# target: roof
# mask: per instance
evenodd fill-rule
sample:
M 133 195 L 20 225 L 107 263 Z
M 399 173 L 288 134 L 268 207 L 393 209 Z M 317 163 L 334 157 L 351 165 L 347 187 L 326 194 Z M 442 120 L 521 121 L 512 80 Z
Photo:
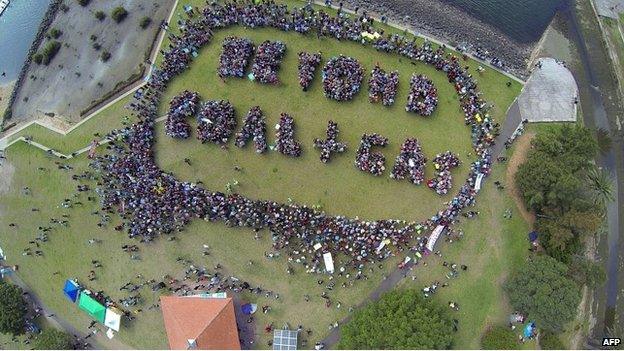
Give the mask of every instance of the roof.
M 273 346 L 273 350 L 297 350 L 297 340 L 298 332 L 290 330 L 282 329 L 275 329 L 274 332 Z
M 173 296 L 161 296 L 161 308 L 170 349 L 215 349 L 240 350 L 240 345 L 233 302 L 232 298 L 213 298 L 198 296 L 185 297 Z

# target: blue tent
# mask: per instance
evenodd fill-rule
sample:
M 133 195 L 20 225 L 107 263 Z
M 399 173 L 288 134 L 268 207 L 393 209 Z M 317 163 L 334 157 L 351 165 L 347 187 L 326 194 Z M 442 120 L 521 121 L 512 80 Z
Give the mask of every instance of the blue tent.
M 72 280 L 68 279 L 65 283 L 63 290 L 64 293 L 67 297 L 69 299 L 73 302 L 76 302 L 78 296 L 80 292 L 80 287 L 77 283 Z
M 532 338 L 534 333 L 535 326 L 534 322 L 530 322 L 526 324 L 524 329 L 524 333 L 523 333 L 525 338 Z
M 533 231 L 529 233 L 528 236 L 530 242 L 535 242 L 538 238 L 538 233 L 535 231 Z
M 241 307 L 242 312 L 246 315 L 250 315 L 256 312 L 257 308 L 257 306 L 256 304 L 246 303 L 248 304 L 243 304 Z

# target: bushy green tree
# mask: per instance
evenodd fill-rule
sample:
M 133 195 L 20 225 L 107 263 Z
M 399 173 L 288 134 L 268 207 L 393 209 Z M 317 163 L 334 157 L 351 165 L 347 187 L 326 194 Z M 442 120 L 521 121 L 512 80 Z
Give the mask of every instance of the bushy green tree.
M 575 256 L 569 265 L 570 272 L 569 273 L 570 277 L 580 285 L 586 285 L 593 289 L 606 281 L 606 272 L 604 266 L 583 257 Z
M 589 209 L 586 211 L 570 210 L 560 215 L 556 215 L 539 218 L 536 222 L 536 228 L 541 235 L 541 243 L 547 253 L 558 260 L 565 263 L 569 263 L 574 255 L 579 254 L 582 248 L 582 243 L 585 238 L 596 233 L 602 222 L 601 216 L 595 209 Z
M 528 154 L 526 162 L 520 166 L 516 174 L 515 179 L 517 185 L 527 206 L 539 213 L 548 208 L 562 213 L 572 208 L 582 207 L 586 205 L 587 199 L 583 196 L 584 178 L 580 175 L 592 167 L 592 159 L 598 149 L 597 143 L 590 130 L 581 126 L 563 125 L 537 135 L 532 144 L 533 148 Z
M 341 328 L 341 339 L 338 347 L 342 349 L 447 349 L 451 347 L 453 340 L 453 327 L 446 308 L 430 300 L 426 300 L 418 290 L 408 290 L 394 291 L 384 294 L 379 301 L 371 303 L 354 314 L 352 320 Z
M 495 326 L 487 329 L 482 338 L 481 343 L 482 349 L 489 350 L 501 350 L 518 349 L 518 341 L 514 332 L 509 328 L 502 326 Z
M 52 328 L 47 328 L 42 331 L 35 339 L 33 343 L 34 348 L 38 350 L 65 350 L 72 349 L 71 337 L 68 333 L 60 331 L 56 329 Z
M 523 313 L 528 315 L 528 318 L 535 320 L 538 327 L 553 331 L 560 331 L 563 325 L 574 318 L 580 299 L 580 291 L 576 283 L 568 277 L 568 269 L 566 265 L 551 257 L 543 255 L 534 258 L 522 266 L 505 281 L 504 287 L 512 306 Z
M 106 15 L 103 11 L 99 10 L 100 11 L 96 11 L 94 15 L 99 21 L 103 21 L 105 19 Z
M 22 296 L 22 289 L 15 285 L 0 281 L 0 333 L 16 335 L 22 334 L 24 330 L 25 320 L 25 316 L 27 312 L 26 304 Z

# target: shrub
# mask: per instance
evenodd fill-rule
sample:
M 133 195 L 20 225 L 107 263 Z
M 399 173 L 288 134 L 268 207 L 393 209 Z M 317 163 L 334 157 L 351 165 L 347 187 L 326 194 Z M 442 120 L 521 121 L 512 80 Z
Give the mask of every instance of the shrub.
M 93 33 L 90 37 L 91 42 L 92 41 L 96 41 L 98 37 L 94 34 Z
M 99 43 L 95 42 L 92 45 L 93 48 L 97 51 L 99 51 L 101 49 L 101 45 Z
M 119 23 L 125 19 L 127 17 L 128 13 L 124 7 L 120 6 L 114 8 L 111 13 L 111 17 L 118 23 Z
M 90 1 L 91 0 L 77 0 L 78 4 L 84 7 L 88 5 Z
M 151 23 L 151 18 L 147 16 L 146 16 L 142 18 L 141 19 L 139 23 L 140 28 L 144 29 L 148 27 Z
M 12 109 L 8 108 L 4 111 L 3 118 L 5 121 L 11 119 L 12 117 Z
M 561 350 L 565 349 L 565 347 L 560 339 L 556 334 L 549 332 L 545 332 L 540 335 L 539 342 L 541 349 L 548 350 Z
M 341 337 L 338 348 L 345 349 L 447 349 L 452 346 L 453 338 L 453 324 L 448 314 L 448 309 L 430 300 L 424 298 L 421 291 L 414 289 L 392 291 L 384 294 L 379 301 L 371 303 L 354 314 L 352 320 L 341 328 Z
M 510 329 L 506 327 L 502 326 L 495 326 L 491 327 L 486 331 L 481 340 L 481 345 L 482 349 L 489 350 L 494 350 L 503 349 L 501 350 L 517 349 L 518 347 L 515 333 Z
M 72 349 L 72 345 L 71 336 L 65 332 L 63 332 L 53 328 L 47 328 L 42 331 L 35 339 L 33 343 L 34 349 L 39 350 L 65 350 Z
M 38 64 L 48 65 L 59 51 L 61 47 L 61 43 L 55 40 L 47 43 L 41 51 L 33 55 L 33 61 Z
M 103 51 L 101 55 L 101 59 L 103 62 L 107 62 L 110 58 L 111 56 L 110 52 L 106 51 Z
M 60 6 L 61 11 L 63 11 L 65 13 L 69 11 L 69 6 L 67 4 L 63 3 Z
M 0 280 L 0 333 L 16 335 L 22 334 L 24 330 L 25 320 L 25 316 L 27 312 L 26 304 L 22 296 L 22 289 L 15 285 L 4 282 Z
M 62 34 L 62 31 L 56 28 L 53 28 L 49 31 L 48 36 L 55 39 L 59 38 Z
M 96 11 L 94 15 L 95 15 L 95 16 L 99 21 L 103 21 L 105 19 L 106 15 L 103 11 L 99 10 L 101 11 Z
M 35 53 L 32 58 L 35 63 L 40 64 L 43 62 L 43 55 L 40 53 Z

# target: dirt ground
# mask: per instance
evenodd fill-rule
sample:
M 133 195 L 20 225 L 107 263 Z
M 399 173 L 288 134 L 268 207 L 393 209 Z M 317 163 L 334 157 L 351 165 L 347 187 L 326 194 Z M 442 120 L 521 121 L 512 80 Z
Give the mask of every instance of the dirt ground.
M 515 144 L 515 150 L 509 162 L 506 177 L 507 190 L 509 194 L 515 201 L 523 219 L 529 223 L 531 227 L 534 225 L 535 219 L 534 213 L 530 212 L 525 208 L 524 203 L 520 195 L 519 189 L 515 186 L 514 177 L 520 165 L 525 162 L 529 150 L 531 146 L 531 142 L 536 133 L 533 132 L 529 132 L 516 139 Z
M 78 5 L 76 1 L 64 0 L 69 7 L 67 12 L 59 11 L 51 27 L 61 30 L 62 34 L 57 40 L 63 44 L 60 51 L 48 66 L 32 64 L 15 103 L 13 111 L 13 120 L 34 119 L 46 113 L 53 113 L 66 121 L 75 122 L 80 119 L 80 112 L 107 93 L 113 90 L 117 84 L 126 80 L 140 68 L 151 48 L 162 21 L 166 19 L 174 3 L 172 0 L 151 0 L 147 1 L 131 0 L 92 0 L 86 8 Z M 112 9 L 122 5 L 128 12 L 128 16 L 120 23 L 116 23 L 110 16 Z M 139 28 L 139 22 L 146 15 L 153 20 L 146 29 Z M 100 59 L 103 51 L 109 51 L 112 57 L 105 63 Z M 96 11 L 103 11 L 107 16 L 101 21 L 95 18 Z M 94 42 L 102 46 L 98 51 L 93 47 Z M 92 36 L 96 36 L 97 40 L 92 40 Z M 44 40 L 42 46 L 48 41 Z

